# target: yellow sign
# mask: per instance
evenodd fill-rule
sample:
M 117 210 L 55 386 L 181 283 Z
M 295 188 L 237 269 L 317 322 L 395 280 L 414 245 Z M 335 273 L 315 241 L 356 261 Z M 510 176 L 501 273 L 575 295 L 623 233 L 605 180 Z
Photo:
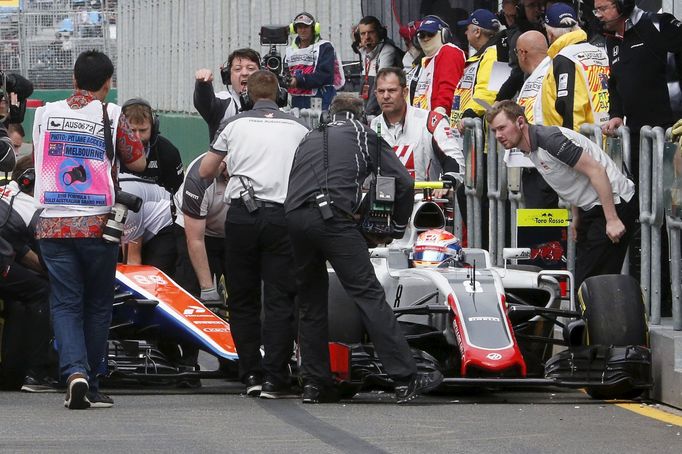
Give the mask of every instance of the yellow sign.
M 5 8 L 19 8 L 19 6 L 20 0 L 0 0 L 0 7 Z
M 569 224 L 569 213 L 568 209 L 517 209 L 517 227 L 524 227 L 550 226 L 554 227 L 567 227 Z

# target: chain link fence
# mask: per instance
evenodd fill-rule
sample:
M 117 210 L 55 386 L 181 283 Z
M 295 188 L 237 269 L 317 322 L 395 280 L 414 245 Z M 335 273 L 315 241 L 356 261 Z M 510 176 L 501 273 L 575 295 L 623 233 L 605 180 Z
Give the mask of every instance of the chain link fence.
M 116 36 L 117 0 L 26 0 L 16 7 L 7 7 L 0 9 L 0 67 L 3 71 L 19 73 L 33 82 L 35 89 L 70 89 L 72 85 L 72 73 L 75 60 L 83 50 L 95 49 L 105 51 L 116 64 Z

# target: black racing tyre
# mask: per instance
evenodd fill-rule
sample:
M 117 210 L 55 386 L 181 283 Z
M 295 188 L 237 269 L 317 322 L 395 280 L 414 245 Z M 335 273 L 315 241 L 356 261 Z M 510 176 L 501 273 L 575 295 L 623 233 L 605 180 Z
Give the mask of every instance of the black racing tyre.
M 648 347 L 649 343 L 645 308 L 639 284 L 633 277 L 626 275 L 602 275 L 586 279 L 581 286 L 578 293 L 578 299 L 579 307 L 586 325 L 586 344 L 591 345 L 622 346 L 635 345 Z M 644 390 L 632 388 L 629 383 L 622 383 L 613 387 L 587 388 L 587 394 L 596 399 L 631 399 L 639 396 Z

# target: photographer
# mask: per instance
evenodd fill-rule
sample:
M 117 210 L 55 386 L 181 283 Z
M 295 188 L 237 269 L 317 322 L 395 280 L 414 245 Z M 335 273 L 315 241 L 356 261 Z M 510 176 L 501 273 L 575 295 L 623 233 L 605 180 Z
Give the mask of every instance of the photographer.
M 320 25 L 310 13 L 302 12 L 296 16 L 291 26 L 292 31 L 297 35 L 286 49 L 285 60 L 291 75 L 291 79 L 288 90 L 291 95 L 291 106 L 299 108 L 311 108 L 311 97 L 322 98 L 322 110 L 327 110 L 338 89 L 344 85 L 343 73 L 334 48 L 330 42 L 320 38 Z
M 202 159 L 199 171 L 201 178 L 212 179 L 218 175 L 222 162 L 226 157 L 227 171 L 231 176 L 225 192 L 225 200 L 230 203 L 225 223 L 225 272 L 231 328 L 239 359 L 240 377 L 246 385 L 246 395 L 276 398 L 289 394 L 289 361 L 291 357 L 294 337 L 292 326 L 294 311 L 291 248 L 285 224 L 283 203 L 285 198 L 290 168 L 296 148 L 308 131 L 304 124 L 297 118 L 279 111 L 275 103 L 279 86 L 276 76 L 271 71 L 259 70 L 248 78 L 248 96 L 255 103 L 253 109 L 231 118 L 211 146 L 210 152 Z M 264 316 L 261 341 L 261 311 L 256 297 L 261 287 L 261 278 L 264 283 L 265 295 L 263 302 Z M 261 363 L 260 345 L 264 345 L 265 355 Z
M 226 85 L 227 91 L 214 93 L 213 84 L 213 74 L 210 69 L 204 68 L 197 70 L 195 74 L 194 106 L 208 125 L 209 131 L 209 140 L 213 141 L 219 130 L 221 123 L 239 112 L 242 108 L 240 99 L 240 95 L 246 92 L 248 77 L 260 68 L 260 55 L 254 50 L 246 48 L 233 51 L 220 69 L 221 82 Z
M 93 49 L 80 54 L 74 65 L 74 94 L 65 100 L 49 103 L 36 110 L 33 132 L 34 153 L 36 166 L 35 200 L 44 209 L 35 230 L 50 280 L 50 299 L 54 330 L 58 348 L 61 377 L 66 380 L 65 407 L 72 409 L 113 406 L 112 399 L 98 392 L 98 376 L 107 352 L 107 340 L 111 318 L 118 243 L 103 240 L 103 233 L 114 204 L 117 158 L 132 171 L 142 172 L 146 165 L 142 143 L 132 132 L 119 106 L 104 101 L 111 88 L 114 67 L 108 56 Z M 51 149 L 64 150 L 59 154 L 46 153 Z
M 2 344 L 2 356 L 0 376 L 0 387 L 7 389 L 20 389 L 26 392 L 55 392 L 56 381 L 51 375 L 51 364 L 49 356 L 51 336 L 49 302 L 49 284 L 36 252 L 34 241 L 36 220 L 38 215 L 33 197 L 33 187 L 35 176 L 32 157 L 26 156 L 18 160 L 13 173 L 13 179 L 8 185 L 0 187 L 0 239 L 10 246 L 9 253 L 14 256 L 8 272 L 0 272 L 0 292 L 4 301 L 4 326 Z
M 367 250 L 367 244 L 358 228 L 362 184 L 369 175 L 376 175 L 380 158 L 381 175 L 395 178 L 394 198 L 395 204 L 391 225 L 393 238 L 403 237 L 413 204 L 413 180 L 389 145 L 378 137 L 370 128 L 359 121 L 363 108 L 362 100 L 356 97 L 339 95 L 331 105 L 332 122 L 308 134 L 298 147 L 291 171 L 285 209 L 296 265 L 296 281 L 300 308 L 299 341 L 301 356 L 301 374 L 304 384 L 303 403 L 335 402 L 340 399 L 334 388 L 330 368 L 328 341 L 328 279 L 326 261 L 331 264 L 344 288 L 360 310 L 364 325 L 384 366 L 395 382 L 398 403 L 408 402 L 419 393 L 435 388 L 442 380 L 440 373 L 419 374 L 407 342 L 386 299 L 384 291 L 376 277 Z M 379 237 L 375 242 L 385 242 L 386 237 Z

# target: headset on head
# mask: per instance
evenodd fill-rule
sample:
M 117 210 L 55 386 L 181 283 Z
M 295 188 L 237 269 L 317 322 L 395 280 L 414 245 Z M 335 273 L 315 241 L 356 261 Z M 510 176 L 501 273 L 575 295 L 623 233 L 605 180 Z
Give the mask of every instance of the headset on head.
M 320 23 L 316 21 L 314 17 L 309 13 L 305 11 L 297 14 L 294 19 L 300 15 L 304 15 L 312 20 L 313 24 L 312 23 L 313 28 L 314 40 L 317 40 L 320 36 L 321 32 L 321 28 Z M 293 20 L 289 25 L 289 31 L 292 35 L 296 34 L 296 28 Z
M 374 25 L 376 31 L 378 35 L 378 41 L 381 42 L 388 38 L 388 31 L 386 26 L 384 26 L 378 18 L 374 16 L 366 16 L 361 19 L 361 21 L 369 21 L 369 25 Z M 354 32 L 354 40 L 359 43 L 361 41 L 359 27 L 360 23 L 357 25 Z
M 614 0 L 614 4 L 618 13 L 623 17 L 629 17 L 636 5 L 636 0 Z
M 288 91 L 284 88 L 279 85 L 279 80 L 278 80 L 276 100 L 275 101 L 277 106 L 281 108 L 287 106 L 288 102 Z M 248 89 L 240 94 L 239 98 L 241 106 L 241 111 L 247 111 L 253 109 L 254 103 L 249 94 Z
M 17 184 L 19 188 L 22 192 L 31 192 L 34 186 L 35 180 L 35 170 L 33 167 L 29 167 L 20 174 L 16 179 Z
M 436 15 L 428 15 L 421 19 L 422 23 L 427 20 L 430 19 L 434 20 L 438 22 L 440 26 L 441 36 L 442 43 L 445 44 L 451 41 L 452 35 L 450 28 L 447 22 L 440 17 Z
M 239 49 L 234 51 L 229 55 L 227 60 L 220 66 L 220 72 L 222 83 L 227 86 L 231 85 L 231 65 L 235 58 L 244 58 L 242 57 L 238 57 L 234 54 L 237 52 L 243 51 L 246 49 Z M 256 62 L 259 70 L 261 68 L 261 58 L 259 53 L 254 50 L 253 51 L 256 57 Z M 251 48 L 247 50 L 252 50 Z
M 159 133 L 159 117 L 155 113 L 149 102 L 142 98 L 132 98 L 128 100 L 121 106 L 125 114 L 125 108 L 135 105 L 140 105 L 148 109 L 151 117 L 151 133 L 149 142 L 152 146 L 155 143 Z

